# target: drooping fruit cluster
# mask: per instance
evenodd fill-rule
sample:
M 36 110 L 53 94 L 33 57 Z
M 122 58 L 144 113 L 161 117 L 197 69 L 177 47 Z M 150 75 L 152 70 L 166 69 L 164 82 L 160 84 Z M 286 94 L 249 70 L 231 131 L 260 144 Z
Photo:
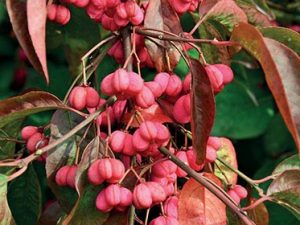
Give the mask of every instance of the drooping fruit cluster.
M 227 194 L 238 204 L 239 204 L 241 200 L 247 197 L 248 193 L 247 191 L 243 186 L 239 185 L 236 185 L 232 187 L 227 191 Z
M 46 146 L 47 145 L 48 145 L 49 140 L 43 133 L 43 129 L 35 126 L 25 126 L 21 131 L 21 136 L 24 141 L 26 141 L 26 146 L 28 150 L 31 154 L 36 152 L 36 150 Z
M 75 177 L 77 169 L 77 166 L 75 165 L 68 165 L 61 167 L 57 172 L 55 177 L 55 181 L 57 185 L 62 186 L 68 186 L 72 188 L 75 188 Z
M 50 4 L 47 9 L 47 18 L 51 21 L 55 22 L 61 25 L 65 25 L 69 22 L 71 18 L 71 14 L 69 9 L 66 7 L 62 5 L 52 4 Z

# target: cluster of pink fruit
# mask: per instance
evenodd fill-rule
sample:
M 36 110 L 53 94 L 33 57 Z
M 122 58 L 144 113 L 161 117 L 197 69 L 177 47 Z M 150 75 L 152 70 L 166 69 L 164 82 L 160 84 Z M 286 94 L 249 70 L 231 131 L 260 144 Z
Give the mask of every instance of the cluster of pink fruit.
M 145 11 L 147 10 L 148 2 L 144 1 L 140 5 L 134 0 L 129 0 L 125 1 L 121 0 L 62 0 L 61 2 L 65 4 L 72 4 L 77 7 L 84 8 L 91 19 L 99 23 L 101 23 L 104 28 L 108 30 L 115 31 L 125 26 L 129 23 L 133 25 L 140 25 L 143 23 Z M 67 7 L 63 5 L 52 4 L 48 6 L 48 19 L 62 25 L 64 25 L 68 23 L 70 19 L 71 15 L 70 11 Z M 193 13 L 198 7 L 200 0 L 168 0 L 170 4 L 179 15 L 180 15 L 188 11 Z
M 48 145 L 49 140 L 43 133 L 43 129 L 35 126 L 25 126 L 21 131 L 21 135 L 22 139 L 26 142 L 26 146 L 30 154 L 31 154 L 35 153 L 38 149 L 46 146 L 47 145 Z M 43 160 L 46 158 L 46 155 L 42 155 L 40 159 Z

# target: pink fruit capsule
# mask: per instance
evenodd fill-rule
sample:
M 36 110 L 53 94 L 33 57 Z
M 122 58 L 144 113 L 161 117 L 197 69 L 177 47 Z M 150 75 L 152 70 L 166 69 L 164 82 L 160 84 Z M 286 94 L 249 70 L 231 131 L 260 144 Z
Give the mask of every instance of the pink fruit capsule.
M 117 92 L 123 92 L 127 90 L 130 84 L 130 81 L 129 76 L 127 71 L 123 69 L 119 69 L 115 71 L 112 80 L 112 85 L 114 86 L 114 90 Z
M 116 159 L 110 159 L 111 166 L 112 172 L 112 173 L 111 177 L 106 181 L 109 183 L 117 183 L 123 176 L 125 172 L 125 168 L 124 165 L 120 160 Z
M 138 129 L 134 132 L 132 140 L 133 147 L 136 149 L 137 152 L 142 152 L 148 149 L 150 144 L 148 140 L 146 140 L 142 137 L 140 133 L 140 129 Z
M 189 74 L 187 74 L 183 82 L 183 88 L 184 92 L 188 93 L 189 92 L 190 92 L 191 87 L 191 83 L 192 77 L 190 72 Z
M 152 220 L 149 224 L 150 225 L 166 225 L 167 223 L 166 222 L 166 218 L 164 216 L 160 216 Z
M 159 73 L 154 77 L 154 81 L 160 84 L 161 88 L 162 88 L 162 92 L 164 93 L 168 85 L 169 80 L 170 76 L 168 73 L 162 72 L 160 73 Z
M 27 126 L 23 128 L 22 127 L 21 134 L 22 139 L 26 141 L 27 140 L 33 135 L 39 131 L 38 127 L 34 126 Z
M 88 180 L 94 185 L 99 185 L 103 183 L 104 181 L 104 179 L 100 176 L 98 167 L 99 167 L 100 160 L 96 160 L 96 161 L 92 163 L 88 170 L 87 177 L 88 175 Z
M 190 97 L 189 93 L 188 95 L 184 95 L 182 96 L 175 102 L 172 113 L 174 118 L 177 122 L 185 124 L 185 123 L 189 123 L 191 119 Z
M 152 204 L 152 197 L 151 192 L 147 186 L 146 184 L 142 183 L 138 185 L 134 188 L 133 195 L 133 202 L 134 206 L 138 209 L 143 209 L 150 208 Z
M 233 189 L 240 198 L 243 199 L 247 197 L 248 193 L 247 191 L 243 186 L 239 185 L 235 185 L 233 188 Z
M 213 89 L 215 93 L 219 93 L 224 87 L 224 83 L 223 76 L 222 72 L 216 67 L 213 65 L 209 65 L 205 67 L 207 73 L 211 84 Z
M 55 181 L 57 185 L 62 186 L 66 186 L 67 184 L 67 176 L 69 172 L 69 166 L 66 165 L 66 166 L 61 167 L 57 172 L 55 177 Z
M 112 210 L 113 208 L 113 206 L 109 204 L 108 203 L 106 199 L 105 189 L 101 191 L 98 195 L 96 199 L 96 208 L 100 211 L 104 212 L 108 212 Z
M 104 191 L 105 193 L 105 197 L 106 201 L 108 204 L 109 205 L 114 206 L 112 207 L 119 205 L 121 201 L 121 195 L 120 186 L 117 184 L 113 184 L 108 186 L 107 186 Z
M 104 77 L 104 78 L 101 83 L 101 88 L 100 86 L 102 93 L 103 91 L 103 94 L 110 96 L 114 94 L 116 91 L 114 89 L 113 85 L 112 85 L 114 73 L 112 73 L 108 75 Z
M 129 72 L 128 75 L 130 80 L 130 84 L 128 88 L 126 93 L 131 96 L 134 96 L 140 93 L 142 90 L 144 86 L 144 82 L 141 76 L 136 73 L 132 72 Z
M 104 13 L 104 9 L 98 7 L 93 4 L 88 4 L 86 8 L 86 12 L 91 19 L 96 21 L 97 22 L 101 22 L 102 17 Z
M 223 64 L 215 64 L 214 66 L 222 73 L 223 77 L 223 83 L 226 84 L 230 83 L 233 80 L 234 76 L 232 69 L 228 66 Z
M 122 187 L 120 187 L 120 194 L 121 198 L 120 201 L 119 206 L 124 207 L 126 207 L 132 204 L 133 196 L 132 197 L 132 192 L 126 188 Z
M 112 178 L 113 169 L 111 164 L 110 159 L 106 158 L 104 159 L 100 159 L 99 166 L 98 164 L 98 169 L 100 177 L 104 180 L 108 180 Z
M 187 165 L 189 166 L 187 155 L 185 151 L 177 151 L 175 155 L 176 155 L 177 159 L 178 158 Z M 179 177 L 186 177 L 187 175 L 187 173 L 185 171 L 178 167 L 176 171 L 176 175 Z
M 74 88 L 73 89 L 70 94 L 69 98 L 69 102 L 71 106 L 72 107 L 78 110 L 82 110 L 83 109 L 86 107 L 87 91 L 86 93 L 85 87 L 79 86 L 78 86 Z
M 124 147 L 122 153 L 125 155 L 132 156 L 136 154 L 136 152 L 133 146 L 133 136 L 130 134 L 126 133 L 124 144 Z
M 151 192 L 152 202 L 153 205 L 158 204 L 162 202 L 166 199 L 166 194 L 163 188 L 159 183 L 153 182 L 147 182 L 144 184 L 146 184 L 150 191 Z
M 59 24 L 63 25 L 67 24 L 70 20 L 71 16 L 70 10 L 64 6 L 60 5 L 59 6 L 58 4 L 56 13 L 55 22 L 57 22 Z
M 27 142 L 26 146 L 30 153 L 32 153 L 36 151 L 40 141 L 42 141 L 44 137 L 43 134 L 39 133 L 36 133 L 32 135 L 27 141 Z
M 187 156 L 189 164 L 191 168 L 197 171 L 200 171 L 204 166 L 204 164 L 202 164 L 200 165 L 196 163 L 196 154 L 193 150 L 192 147 L 191 149 L 187 151 Z
M 217 153 L 215 149 L 208 145 L 206 149 L 206 161 L 210 162 L 211 163 L 215 161 L 217 157 Z
M 176 75 L 171 75 L 169 78 L 168 84 L 166 88 L 165 93 L 169 96 L 176 96 L 181 92 L 182 88 L 182 82 L 178 76 Z
M 86 7 L 89 3 L 90 0 L 78 0 L 73 3 L 73 4 L 78 7 L 81 8 L 82 8 Z
M 222 144 L 221 145 L 221 141 L 220 138 L 211 136 L 208 138 L 208 140 L 207 144 L 209 145 L 216 150 L 220 149 Z
M 175 196 L 171 196 L 173 197 L 170 197 L 165 201 L 163 205 L 164 211 L 166 216 L 176 218 L 177 220 L 178 216 L 178 198 Z
M 96 107 L 98 105 L 100 98 L 99 94 L 98 93 L 94 88 L 90 87 L 85 87 L 86 95 L 86 107 L 91 108 Z
M 166 146 L 168 144 L 170 137 L 170 133 L 167 127 L 162 124 L 158 122 L 155 122 L 155 124 L 157 131 L 156 143 L 158 143 L 160 147 L 161 146 Z
M 114 131 L 111 135 L 110 139 L 109 140 L 110 146 L 113 151 L 118 153 L 122 152 L 124 147 L 126 134 L 125 132 L 117 130 L 118 131 Z
M 226 193 L 233 199 L 233 201 L 237 203 L 235 204 L 239 204 L 241 199 L 240 198 L 234 190 L 230 190 Z
M 158 133 L 157 127 L 155 123 L 151 121 L 146 121 L 142 123 L 139 128 L 141 136 L 146 140 L 151 141 L 157 138 L 157 131 Z
M 47 17 L 50 21 L 54 21 L 56 17 L 57 9 L 57 5 L 55 4 L 50 4 L 47 8 Z
M 160 84 L 154 81 L 149 81 L 151 82 L 145 82 L 145 86 L 149 88 L 153 94 L 155 98 L 159 98 L 163 93 L 162 88 Z
M 67 176 L 66 182 L 69 187 L 74 188 L 75 188 L 75 179 L 77 168 L 77 166 L 75 165 L 71 165 L 73 166 L 69 166 L 69 170 Z
M 151 90 L 146 86 L 144 86 L 140 93 L 137 96 L 136 94 L 135 100 L 137 105 L 143 108 L 148 108 L 154 104 L 155 102 L 155 98 Z

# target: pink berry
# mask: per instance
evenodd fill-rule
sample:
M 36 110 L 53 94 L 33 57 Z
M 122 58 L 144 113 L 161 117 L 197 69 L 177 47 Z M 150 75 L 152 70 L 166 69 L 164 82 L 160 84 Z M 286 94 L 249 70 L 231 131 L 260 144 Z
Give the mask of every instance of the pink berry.
M 247 191 L 243 186 L 239 185 L 235 185 L 233 188 L 233 189 L 240 198 L 243 199 L 247 197 L 248 193 Z
M 92 108 L 97 106 L 99 102 L 100 98 L 100 97 L 98 93 L 94 88 L 90 87 L 85 87 L 86 95 L 86 107 Z
M 42 141 L 44 137 L 43 134 L 39 133 L 36 133 L 32 135 L 27 141 L 27 142 L 26 146 L 30 153 L 32 153 L 36 151 L 39 145 L 40 144 L 38 143 Z
M 154 81 L 160 84 L 160 85 L 162 89 L 163 94 L 167 88 L 170 76 L 168 73 L 162 72 L 160 73 L 159 73 L 154 77 Z
M 151 193 L 152 203 L 154 205 L 163 202 L 166 198 L 166 194 L 163 188 L 159 183 L 153 182 L 147 182 L 145 183 L 149 189 Z
M 136 104 L 141 107 L 144 108 L 148 108 L 154 104 L 155 102 L 155 98 L 151 90 L 146 86 L 144 86 L 140 93 L 135 97 Z
M 191 119 L 191 106 L 190 104 L 191 98 L 190 94 L 189 94 L 181 96 L 176 102 L 175 102 L 172 113 L 174 118 L 177 122 L 185 124 L 185 123 L 189 123 Z
M 208 138 L 208 140 L 207 144 L 209 145 L 216 150 L 220 149 L 222 144 L 220 138 L 211 136 Z
M 89 168 L 87 173 L 88 179 L 93 185 L 99 185 L 103 183 L 104 181 L 104 180 L 100 175 L 98 167 L 99 167 L 100 160 L 95 160 L 97 161 L 93 162 Z
M 152 204 L 152 197 L 151 192 L 147 185 L 144 183 L 142 183 L 138 185 L 134 188 L 133 195 L 133 203 L 137 209 L 143 209 L 150 208 Z
M 114 131 L 111 135 L 110 139 L 109 140 L 110 146 L 113 151 L 116 152 L 120 153 L 123 150 L 125 141 L 126 133 L 125 133 L 121 131 L 117 130 L 118 131 Z
M 23 140 L 27 140 L 33 135 L 39 131 L 38 127 L 34 126 L 28 126 L 24 127 L 21 131 L 21 136 Z
M 69 171 L 69 166 L 66 165 L 66 166 L 61 167 L 57 172 L 55 177 L 55 181 L 57 185 L 62 186 L 66 186 L 67 184 L 67 178 Z
M 185 151 L 177 151 L 175 155 L 183 162 L 187 165 L 189 166 L 187 155 Z M 187 173 L 185 171 L 178 167 L 176 171 L 177 176 L 180 177 L 186 177 L 187 175 Z
M 190 93 L 191 87 L 191 83 L 192 77 L 190 72 L 189 74 L 187 74 L 183 82 L 183 88 L 184 92 L 188 93 L 189 91 Z
M 178 218 L 178 198 L 174 196 L 170 197 L 165 201 L 163 205 L 164 211 L 166 216 L 176 218 Z
M 176 75 L 171 75 L 169 78 L 167 87 L 166 88 L 165 93 L 169 96 L 176 96 L 181 92 L 182 88 L 182 82 L 178 76 Z
M 134 132 L 132 140 L 133 147 L 139 152 L 142 152 L 148 149 L 150 144 L 149 141 L 144 139 L 141 135 L 140 129 L 138 129 Z
M 50 4 L 47 8 L 47 17 L 50 21 L 54 21 L 56 17 L 57 11 L 57 5 L 55 4 Z
M 69 170 L 67 175 L 67 179 L 66 181 L 68 186 L 74 188 L 75 188 L 75 179 L 77 168 L 77 166 L 75 165 L 71 165 L 73 166 L 69 166 Z
M 81 110 L 85 108 L 87 102 L 86 101 L 87 97 L 87 93 L 86 92 L 85 87 L 77 86 L 79 87 L 75 87 L 71 92 L 69 98 L 70 105 L 74 108 L 78 110 Z
M 234 190 L 229 190 L 227 193 L 234 201 L 235 202 L 238 204 L 239 204 L 241 199 L 240 198 Z
M 210 162 L 211 163 L 215 161 L 217 157 L 217 153 L 215 149 L 208 145 L 206 149 L 206 161 Z
M 64 6 L 60 5 L 59 6 L 58 4 L 56 13 L 55 22 L 57 22 L 59 24 L 64 25 L 68 23 L 71 17 L 71 14 L 69 9 Z
M 229 66 L 222 64 L 217 64 L 213 65 L 223 74 L 223 82 L 225 85 L 233 81 L 234 75 L 232 70 Z
M 158 98 L 163 94 L 161 85 L 158 83 L 154 81 L 149 81 L 151 82 L 145 82 L 145 86 L 149 88 L 153 94 L 155 98 Z
M 101 191 L 98 195 L 96 199 L 96 208 L 100 211 L 104 212 L 108 212 L 112 210 L 113 206 L 108 203 L 106 199 L 105 189 Z
M 123 176 L 125 172 L 125 168 L 123 163 L 120 160 L 116 159 L 110 159 L 110 160 L 112 171 L 111 179 L 110 177 L 107 181 L 109 183 L 117 183 Z

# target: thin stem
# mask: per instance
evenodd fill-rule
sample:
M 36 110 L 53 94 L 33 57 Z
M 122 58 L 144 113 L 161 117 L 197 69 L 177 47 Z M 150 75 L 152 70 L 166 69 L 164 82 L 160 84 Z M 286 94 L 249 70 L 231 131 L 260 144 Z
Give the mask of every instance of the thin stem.
M 162 147 L 158 149 L 160 150 L 160 152 L 165 155 L 173 162 L 179 167 L 187 173 L 187 174 L 205 187 L 215 195 L 227 206 L 240 217 L 241 220 L 247 225 L 254 225 L 253 221 L 252 221 L 247 217 L 245 212 L 234 203 L 226 193 L 226 192 L 219 187 L 211 181 L 198 173 L 190 168 L 190 167 L 183 162 L 174 155 L 168 151 L 169 150 L 163 147 Z
M 255 208 L 259 205 L 266 201 L 270 201 L 273 199 L 269 196 L 264 196 L 260 198 L 253 203 L 248 206 L 244 207 L 243 206 L 243 210 L 251 210 Z
M 204 21 L 205 17 L 202 17 L 193 28 L 189 33 L 191 35 L 195 34 L 194 33 L 202 23 Z
M 34 153 L 36 154 L 32 154 L 27 157 L 23 159 L 15 160 L 14 163 L 4 163 L 0 164 L 0 167 L 9 166 L 13 166 L 21 168 L 21 169 L 12 175 L 11 176 L 13 179 L 19 176 L 25 172 L 29 164 L 30 163 L 41 156 L 42 155 L 52 149 L 66 141 L 66 140 L 70 138 L 83 128 L 89 124 L 96 118 L 101 114 L 107 105 L 111 105 L 116 101 L 116 97 L 112 95 L 106 102 L 99 110 L 89 116 L 83 121 L 76 126 L 61 138 L 40 149 L 39 149 Z
M 251 186 L 257 190 L 260 196 L 264 196 L 263 190 L 255 183 L 255 181 L 250 178 L 246 175 L 240 171 L 234 168 L 229 164 L 223 160 L 219 157 L 218 156 L 217 161 L 218 161 L 228 168 L 229 169 L 234 172 L 238 175 L 243 179 L 248 182 Z
M 150 29 L 142 28 L 136 28 L 136 33 L 155 38 L 162 40 L 170 41 L 185 42 L 201 43 L 205 43 L 210 44 L 216 46 L 229 46 L 240 45 L 239 43 L 230 41 L 219 41 L 216 39 L 211 40 L 209 39 L 198 39 L 181 37 L 175 34 L 171 35 L 169 34 L 165 34 L 164 31 L 157 30 L 153 31 L 150 31 Z
M 134 225 L 135 221 L 135 208 L 132 204 L 129 211 L 129 222 L 128 220 L 129 225 Z
M 126 27 L 121 31 L 122 39 L 123 37 L 123 42 L 124 52 L 126 60 L 126 65 L 127 69 L 129 72 L 133 71 L 132 55 L 131 40 L 131 38 L 130 27 Z

